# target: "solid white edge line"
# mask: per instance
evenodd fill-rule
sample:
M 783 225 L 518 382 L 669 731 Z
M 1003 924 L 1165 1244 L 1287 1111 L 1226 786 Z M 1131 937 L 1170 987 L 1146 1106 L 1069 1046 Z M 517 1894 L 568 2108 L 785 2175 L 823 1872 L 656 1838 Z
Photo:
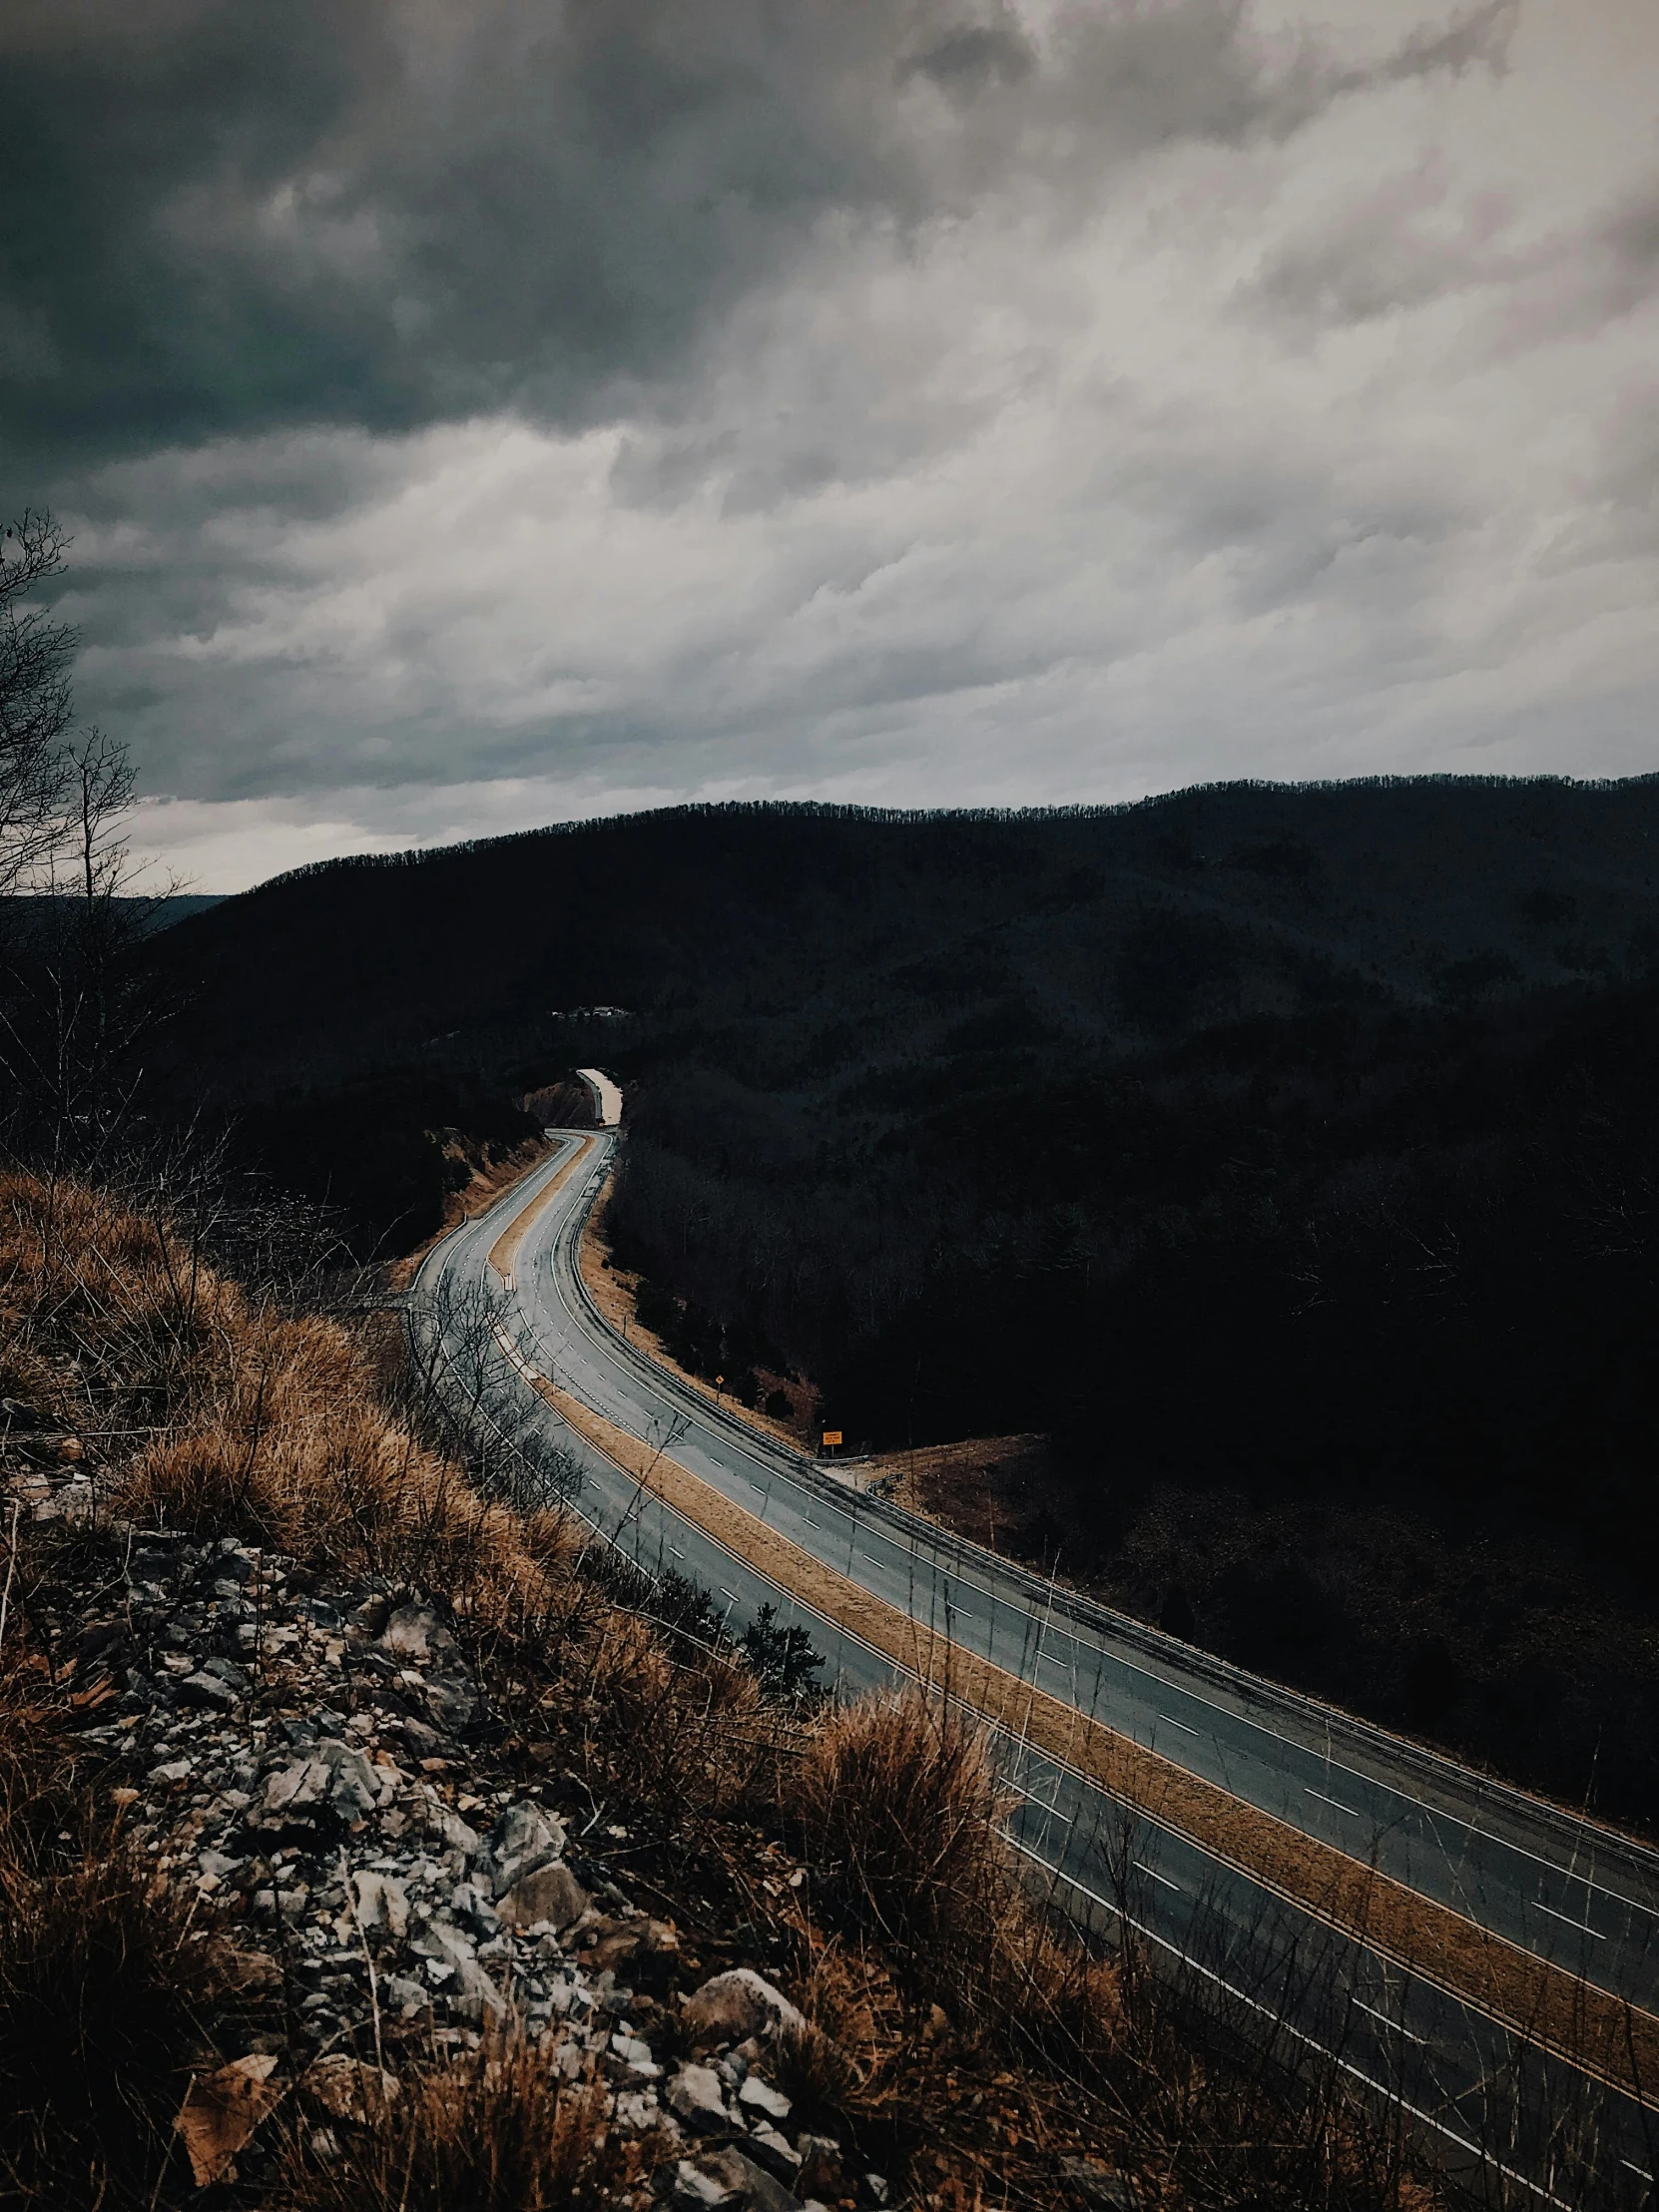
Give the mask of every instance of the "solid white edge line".
M 1328 2051 L 1311 2035 L 1280 2018 L 1279 2014 L 1227 1981 L 1219 1972 L 1192 1959 L 1175 1944 L 1129 1915 L 1119 1906 L 1067 1874 L 1062 1866 L 1043 1857 L 1029 1846 L 1003 1831 L 1007 1841 L 1026 1858 L 1069 1889 L 1099 1905 L 1181 1962 L 1189 1970 L 1194 1971 L 1249 2007 L 1280 2020 L 1292 2036 L 1385 2099 L 1391 2099 L 1434 2132 L 1459 2148 L 1469 2152 L 1478 2160 L 1488 2160 L 1498 2173 L 1560 2212 L 1576 2212 L 1576 2208 L 1567 2204 L 1547 2189 L 1484 2151 L 1476 2144 L 1447 2126 L 1428 2112 L 1412 2103 L 1399 2092 L 1378 2081 L 1363 2069 L 1338 2054 Z M 883 1665 L 899 1675 L 916 1680 L 909 1670 L 865 1642 L 852 1631 L 833 1621 L 803 1600 L 802 1610 L 821 1621 L 835 1634 L 860 1645 Z M 566 1499 L 565 1505 L 586 1522 L 603 1541 L 613 1543 L 601 1524 Z M 664 1500 L 658 1497 L 655 1501 L 664 1514 L 682 1521 L 684 1525 L 694 1526 Z M 759 1570 L 750 1568 L 756 1580 L 766 1583 L 788 1599 L 793 1596 Z M 727 1550 L 728 1557 L 737 1558 L 718 1538 L 699 1528 L 697 1533 L 719 1550 Z M 1503 2022 L 1492 2019 L 1476 2009 L 1478 2015 L 1507 2035 L 1512 2033 Z M 623 1553 L 655 1584 L 658 1579 L 631 1554 Z M 1017 1740 L 1009 1737 L 1006 1731 L 992 1724 L 993 1732 L 1006 1742 L 1017 1747 Z M 1154 1828 L 1160 1825 L 1139 1809 L 1131 1808 L 1138 1818 L 1149 1821 Z M 1208 1857 L 1201 1846 L 1194 1846 L 1191 1839 L 1178 1838 L 1198 1851 L 1200 1857 Z M 1361 1938 L 1351 1936 L 1347 1938 L 1363 1949 L 1368 1947 Z M 1422 1979 L 1407 1967 L 1400 1968 L 1412 1979 Z M 485 1416 L 500 1435 L 499 1425 L 486 1412 Z M 440 1342 L 439 1350 L 447 1365 L 452 1365 Z M 1089 1777 L 1080 1777 L 1087 1786 L 1099 1789 L 1100 1785 L 1089 1783 Z M 1465 2001 L 1453 1994 L 1452 2001 L 1461 2004 Z M 1422 1982 L 1425 1987 L 1436 1987 L 1432 1982 Z
M 1072 1646 L 1074 1654 L 1087 1652 L 1102 1660 L 1109 1660 L 1150 1681 L 1162 1682 L 1165 1688 L 1173 1688 L 1193 1702 L 1225 1716 L 1268 1737 L 1271 1741 L 1283 1745 L 1286 1749 L 1307 1755 L 1309 1747 L 1300 1743 L 1294 1738 L 1287 1736 L 1246 1714 L 1233 1712 L 1230 1708 L 1203 1697 L 1196 1692 L 1176 1682 L 1168 1681 L 1151 1670 L 1120 1654 L 1108 1652 L 1101 1646 L 1088 1642 L 1077 1634 L 1075 1630 L 1066 1628 L 1054 1622 L 1051 1617 L 1039 1621 L 1037 1616 L 1031 1613 L 1026 1604 L 1005 1596 L 1003 1601 L 1011 1611 L 1021 1615 L 1048 1632 L 1060 1635 Z M 1556 1862 L 1544 1860 L 1501 1837 L 1493 1836 L 1488 1832 L 1476 1828 L 1472 1822 L 1456 1814 L 1448 1814 L 1411 1797 L 1396 1786 L 1367 1775 L 1340 1762 L 1327 1759 L 1325 1763 L 1328 1770 L 1334 1766 L 1338 1771 L 1348 1774 L 1370 1786 L 1385 1788 L 1388 1793 L 1425 1816 L 1430 1820 L 1442 1820 L 1461 1827 L 1472 1837 L 1478 1837 L 1502 1850 L 1512 1851 L 1518 1857 L 1531 1858 L 1559 1877 L 1565 1872 Z M 615 1361 L 615 1348 L 609 1340 L 609 1332 L 595 1340 L 587 1326 L 587 1316 L 564 1302 L 561 1296 L 560 1303 L 568 1322 L 583 1328 L 595 1346 Z M 929 1564 L 919 1544 L 913 1541 L 908 1545 L 900 1544 L 897 1539 L 878 1531 L 869 1531 L 902 1555 L 907 1555 L 913 1564 Z M 1303 1785 L 1307 1792 L 1352 1818 L 1361 1819 L 1366 1817 L 1352 1808 L 1344 1805 L 1308 1785 Z M 1634 1901 L 1622 1899 L 1618 1893 L 1608 1891 L 1590 1881 L 1587 1877 L 1567 1874 L 1567 1879 L 1580 1881 L 1589 1889 L 1599 1889 L 1601 1894 L 1613 1898 L 1636 1909 L 1651 1912 L 1651 1908 L 1637 1906 Z M 779 1467 L 769 1470 L 769 1481 L 781 1476 L 783 1480 L 796 1488 L 804 1499 L 813 1494 L 801 1485 L 787 1468 Z M 756 1465 L 767 1468 L 768 1463 L 747 1447 L 731 1438 L 723 1436 L 722 1441 L 733 1446 Z M 993 1605 L 997 1602 L 997 1592 L 969 1577 L 957 1575 L 957 1579 L 964 1581 L 967 1586 L 990 1598 Z M 647 1382 L 658 1383 L 652 1365 L 645 1360 L 643 1355 L 635 1354 L 636 1363 L 645 1370 Z M 1065 1667 L 1065 1662 L 1048 1653 L 1039 1651 L 1038 1660 L 1047 1659 L 1051 1665 Z M 945 1570 L 935 1561 L 930 1563 L 930 1572 L 942 1577 Z M 752 1476 L 745 1476 L 753 1488 L 761 1489 L 763 1485 Z M 556 1269 L 550 1268 L 556 1290 L 561 1287 Z M 1583 1924 L 1568 1921 L 1567 1925 L 1582 1929 Z M 554 1246 L 550 1239 L 549 1256 L 551 1262 Z M 1479 1927 L 1484 1924 L 1471 1920 L 1470 1925 Z M 839 1632 L 839 1623 L 830 1623 L 834 1628 Z M 478 1218 L 481 1223 L 488 1218 L 487 1214 Z M 602 1177 L 596 1175 L 594 1188 Z M 833 1561 L 824 1561 L 826 1565 L 833 1566 Z M 1606 1993 L 1618 1996 L 1618 1991 L 1610 1991 Z M 517 1193 L 509 1192 L 505 1197 L 512 1197 Z M 1592 1931 L 1587 1932 L 1599 1936 L 1600 1932 Z M 624 1351 L 634 1350 L 624 1345 Z M 668 1396 L 668 1391 L 661 1391 L 664 1396 Z M 732 1603 L 740 1602 L 733 1596 Z M 870 1563 L 882 1563 L 871 1559 Z M 1072 1670 L 1075 1671 L 1075 1656 Z M 554 1162 L 547 1165 L 552 1169 Z M 1184 1724 L 1172 1723 L 1178 1727 Z M 731 1595 L 723 1590 L 722 1594 Z M 1542 1955 L 1534 1951 L 1533 1955 Z
M 1428 2048 L 1426 2039 L 1404 2026 L 1403 2022 L 1367 2003 L 1351 1993 L 1351 2000 L 1355 2007 L 1420 2047 Z

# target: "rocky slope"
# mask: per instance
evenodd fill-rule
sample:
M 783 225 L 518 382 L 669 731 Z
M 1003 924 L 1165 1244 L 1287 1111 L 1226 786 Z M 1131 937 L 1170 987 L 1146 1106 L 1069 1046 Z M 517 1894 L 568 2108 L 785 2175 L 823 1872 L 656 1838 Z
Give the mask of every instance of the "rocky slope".
M 999 1837 L 1004 1804 L 979 1744 L 925 1700 L 824 1711 L 771 1701 L 740 1653 L 624 1582 L 557 1517 L 492 1504 L 420 1428 L 419 1406 L 387 1407 L 385 1366 L 331 1323 L 285 1313 L 203 1270 L 174 1232 L 101 1198 L 0 1177 L 0 2204 L 110 2211 L 193 2202 L 296 2212 L 549 2212 L 554 2205 L 730 2207 L 732 2212 L 979 2205 L 1402 2208 L 1426 2203 L 1396 2136 L 1369 2127 L 1332 2077 L 1290 2097 L 1276 2051 L 1245 2051 L 1164 1991 L 1134 1956 L 1092 1957 L 1027 1895 Z

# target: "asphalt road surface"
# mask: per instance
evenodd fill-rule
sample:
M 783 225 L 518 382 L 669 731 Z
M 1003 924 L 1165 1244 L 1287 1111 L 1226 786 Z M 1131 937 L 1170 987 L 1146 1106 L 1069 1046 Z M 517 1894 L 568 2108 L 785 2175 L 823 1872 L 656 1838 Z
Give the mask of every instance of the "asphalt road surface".
M 562 1421 L 525 1380 L 533 1369 L 873 1595 L 1197 1775 L 1602 1989 L 1659 2012 L 1659 1855 L 1042 1582 L 846 1483 L 728 1415 L 621 1340 L 594 1308 L 575 1266 L 580 1227 L 608 1170 L 616 1134 L 561 1132 L 550 1158 L 492 1208 L 435 1247 L 416 1279 L 411 1324 L 448 1379 L 458 1411 L 569 1470 L 573 1507 L 652 1575 L 671 1568 L 708 1588 L 739 1633 L 765 1602 L 809 1630 L 830 1684 L 847 1693 L 892 1685 L 895 1664 L 756 1571 L 636 1482 Z M 1010 1831 L 1074 1916 L 1112 1926 L 1126 1918 L 1178 1973 L 1194 1977 L 1306 2067 L 1329 2061 L 1398 2105 L 1446 2167 L 1487 2184 L 1505 2175 L 1521 2198 L 1570 2206 L 1659 2202 L 1659 2110 L 1595 2082 L 1445 1991 L 1264 1889 L 1187 1838 L 1127 1811 L 1083 1776 L 1008 1738 L 999 1748 L 1019 1805 Z M 575 1159 L 576 1164 L 525 1229 L 505 1280 L 488 1263 L 501 1232 Z

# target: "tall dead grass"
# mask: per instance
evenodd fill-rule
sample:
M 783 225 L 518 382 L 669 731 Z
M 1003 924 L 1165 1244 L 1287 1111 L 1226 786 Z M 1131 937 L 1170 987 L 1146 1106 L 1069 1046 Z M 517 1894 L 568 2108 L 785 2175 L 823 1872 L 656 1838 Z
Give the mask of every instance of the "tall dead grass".
M 998 1777 L 983 1730 L 958 1708 L 920 1688 L 839 1709 L 813 1735 L 790 1777 L 790 1806 L 828 1911 L 843 1931 L 877 1940 L 923 1994 L 945 2000 L 963 2023 L 1016 2035 L 1022 2043 L 1071 2064 L 1098 2069 L 1115 2049 L 1122 2015 L 1117 1971 L 1053 1926 L 1035 1904 L 1004 1833 L 1013 1801 Z
M 544 2055 L 514 2036 L 424 2076 L 393 2101 L 377 2126 L 333 2131 L 334 2140 L 315 2147 L 306 2135 L 296 2139 L 271 2196 L 274 2212 L 558 2212 L 603 2200 L 630 2180 L 642 2157 L 642 2149 L 606 2132 L 603 2088 L 562 2084 Z
M 193 1919 L 186 1904 L 122 1851 L 108 1816 L 99 1813 L 75 1755 L 65 1692 L 53 1690 L 34 1653 L 13 1654 L 0 1677 L 0 2203 L 85 2208 L 151 2204 L 175 2154 L 171 2124 L 194 2065 L 214 2055 L 214 2029 L 231 1991 L 227 1953 Z
M 345 1329 L 323 1317 L 287 1314 L 223 1279 L 166 1229 L 95 1193 L 17 1173 L 0 1179 L 0 1358 L 42 1412 L 97 1439 L 150 1432 L 135 1453 L 107 1451 L 106 1501 L 126 1516 L 207 1536 L 232 1534 L 342 1572 L 443 1589 L 456 1608 L 500 1626 L 546 1610 L 565 1542 L 556 1518 L 526 1519 L 478 1498 L 457 1466 L 389 1412 L 377 1394 L 373 1358 Z

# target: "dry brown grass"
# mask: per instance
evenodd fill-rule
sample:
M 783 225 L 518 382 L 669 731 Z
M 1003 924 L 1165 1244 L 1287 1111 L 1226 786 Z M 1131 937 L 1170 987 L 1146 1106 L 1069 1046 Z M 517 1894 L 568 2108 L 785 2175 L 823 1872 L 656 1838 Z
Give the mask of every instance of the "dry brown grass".
M 984 1731 L 949 1700 L 917 1690 L 836 1710 L 815 1734 L 790 1778 L 790 1805 L 830 1917 L 850 1934 L 876 1939 L 923 1995 L 943 1998 L 958 2021 L 1015 2039 L 1075 2067 L 1098 2071 L 1116 2048 L 1121 2008 L 1117 1970 L 1052 1927 L 1034 1903 L 1003 1830 L 1013 1803 L 998 1778 Z
M 766 1705 L 753 1672 L 734 1655 L 710 1654 L 689 1665 L 672 1658 L 654 1627 L 625 1613 L 609 1611 L 594 1626 L 574 1677 L 584 1690 L 578 1709 L 586 1772 L 604 1775 L 608 1795 L 657 1836 L 683 1835 L 694 1820 L 721 1817 L 764 1803 L 795 1732 L 775 1708 Z
M 582 1780 L 594 1799 L 655 1844 L 665 1881 L 727 1859 L 729 1891 L 743 1893 L 758 1837 L 735 1822 L 789 1819 L 817 1872 L 796 1903 L 809 2031 L 779 2056 L 804 2109 L 843 2112 L 902 2154 L 949 2079 L 952 2047 L 1015 2051 L 1047 2080 L 1051 2112 L 1082 2082 L 1124 2111 L 1124 2082 L 1157 2081 L 1156 2111 L 1143 2103 L 1136 2168 L 1169 2176 L 1214 2167 L 1215 2189 L 1168 2180 L 1161 2203 L 1391 2204 L 1386 2188 L 1308 2186 L 1331 2137 L 1300 2136 L 1298 2157 L 1245 2170 L 1230 2153 L 1247 2114 L 1156 2011 L 1127 2018 L 1118 1974 L 1046 1922 L 997 1833 L 1005 1810 L 980 1734 L 959 1708 L 924 1693 L 801 1723 L 764 1704 L 752 1674 L 728 1657 L 680 1654 L 574 1564 L 565 1525 L 479 1500 L 458 1468 L 380 1397 L 372 1355 L 332 1322 L 287 1314 L 217 1279 L 173 1238 L 103 1199 L 0 1178 L 0 1354 L 36 1403 L 86 1434 L 106 1497 L 121 1511 L 215 1535 L 232 1528 L 342 1574 L 416 1585 L 446 1599 L 512 1733 Z M 179 2161 L 166 2136 L 212 1989 L 214 1954 L 75 1812 L 79 1787 L 60 1732 L 42 1722 L 26 1757 L 0 1712 L 0 1869 L 15 1907 L 0 1937 L 0 2064 L 15 2083 L 0 2201 L 117 2207 L 171 2198 Z M 295 2134 L 274 2199 L 293 2212 L 536 2212 L 632 2191 L 627 2153 L 601 2136 L 590 2093 L 557 2085 L 533 2051 L 511 2043 L 407 2080 L 379 2127 L 337 2130 L 334 2156 Z M 20 1698 L 50 1707 L 58 1694 L 38 1671 L 18 1676 Z M 948 2008 L 949 2032 L 934 2033 L 932 2002 Z
M 315 2145 L 309 2130 L 296 2138 L 269 2202 L 283 2212 L 552 2212 L 604 2201 L 633 2178 L 643 2150 L 605 2135 L 603 2093 L 591 2081 L 575 2087 L 561 2083 L 544 2055 L 515 2037 L 424 2076 L 393 2101 L 378 2126 L 330 2129 L 333 2140 Z
M 124 1856 L 90 1854 L 56 1878 L 7 1883 L 0 1929 L 0 2076 L 6 2083 L 4 2123 L 0 2123 L 0 2196 L 63 2205 L 144 2201 L 170 2159 L 173 2123 L 194 2063 L 213 2050 L 208 2026 L 223 1988 L 221 1954 L 212 1940 L 197 1942 L 184 1902 L 175 1893 L 155 1890 Z
M 28 1372 L 35 1404 L 94 1439 L 113 1431 L 154 1430 L 132 1457 L 107 1452 L 107 1502 L 132 1518 L 206 1535 L 231 1533 L 341 1571 L 436 1588 L 483 1626 L 502 1625 L 546 1611 L 566 1541 L 556 1518 L 527 1519 L 477 1498 L 458 1467 L 384 1407 L 370 1350 L 330 1319 L 284 1313 L 220 1278 L 165 1229 L 94 1193 L 15 1174 L 0 1180 L 0 1337 L 10 1369 Z
M 0 2203 L 92 2208 L 150 2204 L 175 2155 L 171 2124 L 195 2063 L 214 2055 L 213 2030 L 230 1986 L 227 1954 L 175 1894 L 157 1888 L 144 1868 L 126 1856 L 108 1817 L 99 1814 L 76 1757 L 67 1691 L 54 1688 L 16 1630 L 16 1647 L 0 1681 Z
M 929 1957 L 982 1943 L 1012 1886 L 1011 1868 L 996 1833 L 1010 1806 L 976 1732 L 961 1714 L 918 1692 L 836 1710 L 818 1733 L 794 1777 L 793 1801 L 807 1853 L 846 1921 L 907 1952 Z

